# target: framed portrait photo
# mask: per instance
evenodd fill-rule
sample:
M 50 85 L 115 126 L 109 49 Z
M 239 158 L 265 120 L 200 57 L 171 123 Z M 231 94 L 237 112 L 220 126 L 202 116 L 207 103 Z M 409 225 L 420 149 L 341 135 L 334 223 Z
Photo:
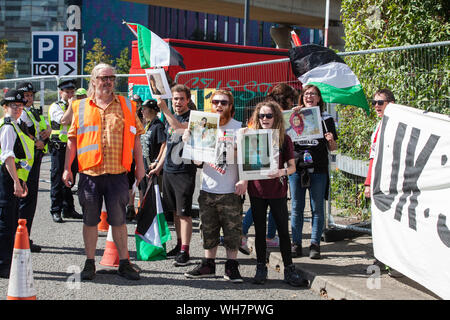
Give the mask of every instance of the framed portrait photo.
M 215 113 L 205 112 L 192 110 L 190 113 L 188 128 L 190 132 L 189 140 L 184 144 L 182 158 L 187 159 L 211 163 L 215 162 L 216 149 L 218 136 L 219 122 L 220 115 Z
M 283 115 L 286 132 L 290 137 L 293 142 L 298 141 L 302 141 L 323 138 L 323 133 L 321 120 L 320 107 L 309 107 L 307 108 L 303 108 L 299 111 L 295 112 L 292 110 L 283 111 Z
M 276 154 L 277 154 L 277 146 L 273 142 L 273 130 L 267 129 L 262 129 L 256 130 L 237 131 L 237 149 L 239 176 L 241 180 L 256 180 L 269 179 L 268 174 L 276 170 L 278 166 Z
M 146 74 L 151 94 L 153 98 L 159 97 L 162 99 L 168 99 L 172 98 L 171 91 L 168 82 L 164 68 L 158 68 L 156 69 L 145 69 Z

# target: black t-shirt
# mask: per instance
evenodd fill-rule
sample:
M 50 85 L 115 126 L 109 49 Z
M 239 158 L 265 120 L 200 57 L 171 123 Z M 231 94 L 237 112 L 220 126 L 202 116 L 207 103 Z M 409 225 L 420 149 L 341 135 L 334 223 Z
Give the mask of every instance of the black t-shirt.
M 196 171 L 196 166 L 189 160 L 183 159 L 182 156 L 184 143 L 182 140 L 182 136 L 185 130 L 173 130 L 173 129 L 166 120 L 165 122 L 166 128 L 165 132 L 167 137 L 166 154 L 163 170 L 168 173 L 190 173 L 195 175 Z M 175 118 L 181 123 L 185 122 L 189 122 L 190 110 L 185 113 L 181 115 L 174 114 Z
M 145 168 L 147 170 L 149 165 L 156 159 L 160 151 L 161 146 L 166 140 L 165 126 L 164 125 L 159 118 L 155 117 L 150 123 L 145 126 L 146 131 L 141 137 L 141 141 L 143 153 Z
M 328 173 L 328 144 L 325 138 L 310 140 L 308 145 L 297 142 L 294 143 L 295 151 L 308 150 L 311 155 L 313 162 L 314 173 Z M 333 118 L 327 113 L 322 113 L 322 128 L 325 135 L 326 132 L 330 132 L 334 135 L 334 140 L 338 139 L 336 130 Z

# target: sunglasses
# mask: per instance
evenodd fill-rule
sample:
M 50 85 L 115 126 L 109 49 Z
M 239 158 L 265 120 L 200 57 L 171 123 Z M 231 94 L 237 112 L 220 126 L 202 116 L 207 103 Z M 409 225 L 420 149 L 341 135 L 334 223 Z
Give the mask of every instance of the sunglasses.
M 110 76 L 98 76 L 97 79 L 99 79 L 103 82 L 106 82 L 107 80 L 111 81 L 115 81 L 116 77 L 117 76 L 112 75 Z
M 229 103 L 229 101 L 225 100 L 212 100 L 212 102 L 211 100 L 212 104 L 217 105 L 221 104 L 223 106 L 227 106 Z
M 378 106 L 382 106 L 386 101 L 387 103 L 387 100 L 372 100 L 372 106 L 376 106 L 374 105 L 378 104 Z
M 258 118 L 262 120 L 262 119 L 267 118 L 267 119 L 271 119 L 273 118 L 273 114 L 269 113 L 270 114 L 264 114 L 260 113 L 259 115 L 258 113 Z

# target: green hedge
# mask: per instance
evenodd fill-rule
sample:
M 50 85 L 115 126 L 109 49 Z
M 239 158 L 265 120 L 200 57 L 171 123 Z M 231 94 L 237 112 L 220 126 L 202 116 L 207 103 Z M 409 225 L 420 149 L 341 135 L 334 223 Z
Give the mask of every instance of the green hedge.
M 448 0 L 413 0 L 409 1 L 363 0 L 342 0 L 341 15 L 345 32 L 345 52 L 354 51 L 447 41 L 450 33 L 449 4 Z M 369 101 L 376 90 L 386 87 L 393 91 L 398 103 L 442 114 L 450 114 L 450 98 L 449 94 L 450 72 L 450 46 L 437 47 L 351 56 L 345 56 L 346 62 L 359 78 Z M 361 109 L 350 106 L 338 106 L 339 124 L 339 152 L 357 159 L 368 159 L 370 138 L 378 119 L 373 111 L 368 117 Z M 332 189 L 332 197 L 336 206 L 353 214 L 362 215 L 368 204 L 363 201 L 357 201 L 361 194 L 355 191 L 355 183 L 349 184 L 348 178 L 338 174 L 333 174 Z

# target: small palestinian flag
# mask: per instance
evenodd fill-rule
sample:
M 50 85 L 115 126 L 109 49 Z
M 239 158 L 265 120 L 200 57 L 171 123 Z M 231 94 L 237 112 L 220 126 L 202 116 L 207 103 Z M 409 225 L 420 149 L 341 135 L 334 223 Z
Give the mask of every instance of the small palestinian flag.
M 364 109 L 368 115 L 370 111 L 367 99 L 365 95 L 362 87 L 357 77 L 347 65 L 342 58 L 337 55 L 334 51 L 328 48 L 314 44 L 307 44 L 290 49 L 289 53 L 292 69 L 295 75 L 303 85 L 315 85 L 320 89 L 324 102 L 356 106 Z
M 171 239 L 170 231 L 164 216 L 158 183 L 157 185 L 155 176 L 148 186 L 137 217 L 137 224 L 135 234 L 137 258 L 138 261 L 149 261 L 162 260 L 166 259 L 166 248 L 165 243 Z
M 134 23 L 130 23 L 123 21 L 134 35 L 135 35 L 138 41 L 138 49 L 140 61 L 140 67 L 143 69 L 157 67 L 171 66 L 178 65 L 185 69 L 186 68 L 184 64 L 182 55 L 161 38 L 150 30 L 139 24 Z

